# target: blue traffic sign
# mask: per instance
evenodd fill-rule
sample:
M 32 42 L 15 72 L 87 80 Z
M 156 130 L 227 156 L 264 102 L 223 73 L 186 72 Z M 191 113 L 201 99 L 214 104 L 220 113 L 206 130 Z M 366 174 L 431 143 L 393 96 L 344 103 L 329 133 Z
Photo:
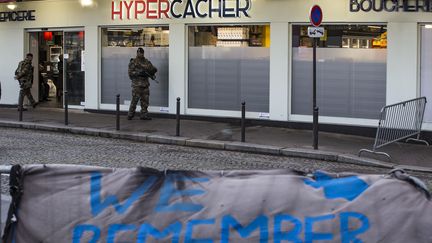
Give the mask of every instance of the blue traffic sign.
M 323 14 L 321 8 L 317 5 L 315 5 L 311 8 L 309 16 L 311 24 L 316 27 L 319 27 L 321 25 L 323 17 Z

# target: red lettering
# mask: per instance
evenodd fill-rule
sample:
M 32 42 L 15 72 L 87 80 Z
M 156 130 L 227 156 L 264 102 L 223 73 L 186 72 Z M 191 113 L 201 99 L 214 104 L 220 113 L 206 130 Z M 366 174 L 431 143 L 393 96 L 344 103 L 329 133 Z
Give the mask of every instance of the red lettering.
M 153 9 L 150 9 L 151 5 L 151 3 L 157 3 L 158 0 L 147 0 L 147 18 L 150 19 L 156 19 L 158 18 L 157 14 L 157 10 Z M 156 15 L 151 15 L 151 14 L 155 14 Z
M 163 14 L 167 17 L 165 18 L 169 18 L 168 14 L 169 10 L 169 1 L 167 0 L 159 0 L 159 12 L 158 16 L 160 19 L 162 14 Z M 164 3 L 165 9 L 162 9 L 162 3 Z
M 142 14 L 144 13 L 146 9 L 146 5 L 144 1 L 140 0 L 136 1 L 135 2 L 135 19 L 138 19 L 138 14 Z M 139 9 L 138 5 L 142 5 L 142 9 Z
M 112 1 L 112 20 L 116 19 L 115 18 L 115 15 L 119 15 L 119 17 L 122 21 L 122 2 L 119 2 L 120 6 L 119 4 L 119 9 L 117 12 L 115 9 L 115 1 Z
M 127 19 L 130 19 L 130 10 L 134 1 L 130 1 L 129 6 L 128 3 L 125 1 L 123 1 L 124 4 L 127 10 Z

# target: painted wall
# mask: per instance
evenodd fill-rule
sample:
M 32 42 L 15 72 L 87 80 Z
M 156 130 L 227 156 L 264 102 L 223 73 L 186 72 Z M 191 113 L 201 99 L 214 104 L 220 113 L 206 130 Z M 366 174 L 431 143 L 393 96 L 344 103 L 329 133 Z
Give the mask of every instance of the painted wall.
M 222 19 L 218 17 L 201 19 L 197 18 L 171 19 L 121 19 L 111 20 L 111 1 L 100 0 L 92 7 L 81 7 L 78 1 L 66 0 L 19 3 L 19 9 L 35 9 L 36 21 L 20 22 L 0 22 L 0 51 L 1 55 L 0 78 L 2 85 L 3 95 L 0 104 L 16 104 L 19 90 L 17 83 L 13 79 L 13 73 L 18 62 L 25 56 L 25 29 L 57 27 L 61 28 L 76 27 L 84 27 L 86 34 L 85 44 L 86 76 L 85 108 L 94 109 L 100 108 L 100 40 L 99 27 L 121 25 L 170 25 L 170 80 L 169 113 L 175 113 L 175 98 L 179 96 L 182 100 L 182 113 L 192 114 L 226 116 L 238 116 L 240 112 L 216 111 L 196 111 L 186 109 L 187 85 L 187 41 L 186 30 L 187 24 L 254 23 L 269 23 L 271 39 L 270 48 L 271 55 L 270 82 L 270 119 L 277 120 L 311 121 L 311 116 L 289 116 L 290 88 L 291 77 L 290 70 L 291 60 L 289 23 L 309 23 L 308 14 L 310 7 L 317 2 L 310 0 L 252 0 L 252 6 L 249 12 L 251 17 L 231 18 Z M 414 97 L 418 94 L 418 23 L 432 22 L 432 13 L 376 12 L 349 12 L 349 0 L 320 0 L 319 4 L 324 12 L 324 23 L 386 23 L 388 27 L 387 99 L 387 104 Z M 377 126 L 375 120 L 324 117 L 319 121 L 327 123 L 365 125 Z M 247 113 L 247 117 L 258 118 L 258 114 L 252 113 Z M 0 4 L 0 11 L 7 11 L 6 4 Z M 155 107 L 151 107 L 149 111 L 160 111 Z M 177 7 L 178 12 L 183 11 Z

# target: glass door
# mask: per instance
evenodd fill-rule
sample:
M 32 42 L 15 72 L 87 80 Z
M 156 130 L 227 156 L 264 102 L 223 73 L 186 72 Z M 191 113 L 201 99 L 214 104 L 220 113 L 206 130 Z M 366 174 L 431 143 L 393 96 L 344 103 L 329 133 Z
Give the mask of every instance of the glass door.
M 76 30 L 72 31 L 64 31 L 64 70 L 65 88 L 68 92 L 68 104 L 71 105 L 84 106 L 85 88 L 85 84 L 84 55 L 85 50 L 84 47 L 84 37 L 85 39 L 84 31 L 79 31 Z
M 40 84 L 39 75 L 39 37 L 37 32 L 29 32 L 29 45 L 28 52 L 33 54 L 33 59 L 32 64 L 34 69 L 33 72 L 33 76 L 32 87 L 31 92 L 35 100 L 38 101 L 40 100 L 40 95 L 39 88 Z

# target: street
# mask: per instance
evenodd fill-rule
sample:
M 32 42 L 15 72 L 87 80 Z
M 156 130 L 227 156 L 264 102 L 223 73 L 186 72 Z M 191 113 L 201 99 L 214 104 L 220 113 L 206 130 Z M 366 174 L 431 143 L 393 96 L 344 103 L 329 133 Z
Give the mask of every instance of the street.
M 91 165 L 109 167 L 134 167 L 139 166 L 150 167 L 161 170 L 167 169 L 176 170 L 217 170 L 250 169 L 266 169 L 287 168 L 304 171 L 324 170 L 331 172 L 351 172 L 377 174 L 385 174 L 390 170 L 381 168 L 307 159 L 246 153 L 235 152 L 187 147 L 144 143 L 130 141 L 78 135 L 39 131 L 4 128 L 0 128 L 0 164 L 4 165 L 17 164 L 72 164 Z M 411 173 L 431 185 L 432 181 L 432 175 L 427 173 Z

